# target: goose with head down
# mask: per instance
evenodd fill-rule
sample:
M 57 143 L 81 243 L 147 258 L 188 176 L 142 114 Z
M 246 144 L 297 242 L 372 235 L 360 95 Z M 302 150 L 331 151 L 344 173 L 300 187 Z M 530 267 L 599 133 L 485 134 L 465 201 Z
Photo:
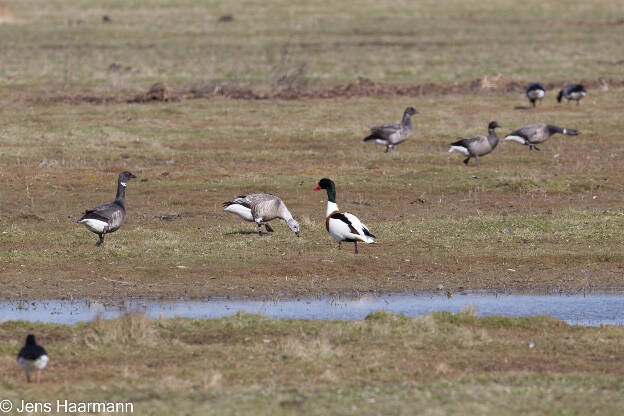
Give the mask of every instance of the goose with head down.
M 537 145 L 546 141 L 553 135 L 558 133 L 562 134 L 575 136 L 580 134 L 579 130 L 562 128 L 556 126 L 544 124 L 531 124 L 514 131 L 505 137 L 503 141 L 512 141 L 529 146 L 529 150 L 541 150 Z
M 567 102 L 575 100 L 579 106 L 580 100 L 586 96 L 587 92 L 583 85 L 575 83 L 571 83 L 564 86 L 560 91 L 557 96 L 557 101 L 561 104 L 562 98 L 566 98 Z
M 263 224 L 268 232 L 274 232 L 268 222 L 277 218 L 283 219 L 291 230 L 299 237 L 299 224 L 294 218 L 282 200 L 278 197 L 274 195 L 265 193 L 256 193 L 254 194 L 242 195 L 230 201 L 224 202 L 224 211 L 232 213 L 237 215 L 246 221 L 257 223 L 259 236 L 262 236 L 261 229 Z
M 369 244 L 374 243 L 376 238 L 360 220 L 360 219 L 351 213 L 339 210 L 336 201 L 336 193 L 334 181 L 324 178 L 318 182 L 318 186 L 314 190 L 326 189 L 328 198 L 326 213 L 326 228 L 330 235 L 339 242 L 338 249 L 340 250 L 342 241 L 354 242 L 355 254 L 358 254 L 357 242 L 360 241 Z
M 533 107 L 536 107 L 536 102 L 537 100 L 541 101 L 545 96 L 546 90 L 542 83 L 534 83 L 529 84 L 526 88 L 526 94 Z

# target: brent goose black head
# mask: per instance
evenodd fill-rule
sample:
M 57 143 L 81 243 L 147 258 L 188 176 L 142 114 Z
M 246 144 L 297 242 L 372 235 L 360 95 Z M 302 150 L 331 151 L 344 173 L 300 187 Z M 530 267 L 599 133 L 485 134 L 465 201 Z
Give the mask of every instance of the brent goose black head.
M 49 360 L 47 353 L 44 348 L 36 344 L 34 335 L 29 334 L 26 339 L 26 343 L 20 350 L 17 357 L 18 364 L 24 369 L 28 383 L 30 380 L 30 371 L 37 371 L 37 384 L 40 383 L 41 372 L 46 366 Z
M 411 116 L 412 115 L 419 114 L 419 112 L 412 107 L 411 106 L 406 108 L 404 113 Z
M 501 127 L 497 121 L 491 121 L 488 126 L 488 129 L 492 130 L 497 128 L 501 128 Z
M 130 172 L 129 171 L 125 171 L 119 174 L 119 182 L 122 186 L 126 186 L 126 184 L 129 179 L 136 178 L 136 176 Z

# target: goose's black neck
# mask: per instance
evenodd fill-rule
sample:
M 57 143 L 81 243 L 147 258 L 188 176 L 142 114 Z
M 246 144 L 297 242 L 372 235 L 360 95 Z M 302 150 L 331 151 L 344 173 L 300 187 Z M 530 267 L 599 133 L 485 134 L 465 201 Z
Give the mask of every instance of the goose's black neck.
M 563 134 L 563 129 L 559 127 L 551 125 L 548 125 L 547 128 L 549 134 L 551 135 L 557 133 Z
M 119 204 L 125 208 L 125 196 L 126 186 L 122 184 L 122 180 L 119 180 L 118 183 L 117 193 L 116 195 L 115 202 Z
M 490 128 L 489 131 L 488 141 L 491 147 L 494 148 L 498 143 L 499 139 L 496 133 L 494 128 Z
M 412 128 L 411 117 L 411 115 L 406 111 L 405 111 L 403 116 L 402 123 L 403 126 L 408 128 Z

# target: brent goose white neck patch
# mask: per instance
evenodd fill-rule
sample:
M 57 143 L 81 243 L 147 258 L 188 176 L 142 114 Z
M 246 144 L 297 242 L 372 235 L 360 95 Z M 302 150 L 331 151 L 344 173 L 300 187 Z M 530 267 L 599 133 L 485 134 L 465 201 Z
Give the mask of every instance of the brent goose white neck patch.
M 126 185 L 127 187 L 126 182 L 120 182 L 120 184 L 124 187 L 126 187 Z

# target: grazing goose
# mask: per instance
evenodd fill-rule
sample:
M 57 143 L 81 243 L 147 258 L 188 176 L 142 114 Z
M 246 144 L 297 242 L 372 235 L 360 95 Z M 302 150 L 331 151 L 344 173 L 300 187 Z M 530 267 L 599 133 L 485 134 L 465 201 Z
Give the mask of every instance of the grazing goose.
M 37 371 L 37 384 L 40 384 L 41 371 L 45 368 L 49 360 L 46 350 L 42 347 L 36 344 L 34 335 L 30 334 L 27 337 L 25 346 L 21 348 L 18 354 L 17 359 L 18 364 L 23 368 L 26 374 L 27 382 L 30 382 L 30 371 Z
M 479 158 L 477 157 L 486 155 L 492 152 L 496 147 L 499 141 L 494 129 L 502 127 L 495 121 L 491 121 L 488 126 L 489 134 L 487 137 L 483 135 L 479 135 L 469 138 L 462 138 L 450 145 L 449 153 L 455 151 L 456 151 L 468 157 L 462 162 L 467 165 L 472 156 L 476 159 L 477 166 L 480 166 Z
M 326 213 L 326 228 L 330 235 L 339 242 L 338 249 L 341 250 L 342 241 L 353 242 L 355 246 L 355 254 L 358 254 L 357 242 L 362 241 L 369 244 L 375 242 L 374 238 L 376 238 L 360 220 L 354 215 L 344 211 L 340 211 L 336 203 L 336 196 L 335 185 L 333 181 L 324 177 L 318 182 L 318 186 L 314 190 L 326 189 L 328 198 Z
M 282 200 L 276 196 L 265 193 L 252 194 L 239 196 L 231 201 L 222 203 L 225 207 L 224 211 L 233 213 L 239 216 L 246 221 L 255 222 L 258 226 L 258 233 L 262 236 L 261 227 L 263 224 L 268 232 L 273 232 L 273 230 L 267 222 L 277 218 L 283 219 L 291 230 L 299 237 L 299 224 L 292 216 L 288 209 Z
M 576 100 L 578 106 L 581 99 L 587 95 L 586 89 L 580 84 L 570 83 L 563 87 L 557 96 L 557 101 L 560 103 L 562 100 L 562 98 L 566 98 L 568 103 L 572 100 Z
M 541 101 L 544 98 L 546 91 L 542 83 L 530 83 L 526 88 L 526 94 L 533 107 L 536 107 L 536 101 L 539 100 Z
M 556 126 L 544 124 L 531 124 L 514 131 L 505 137 L 503 141 L 514 141 L 529 146 L 530 151 L 534 148 L 539 151 L 541 149 L 536 145 L 547 141 L 553 134 L 560 133 L 566 135 L 577 135 L 581 133 L 578 130 L 561 128 Z
M 83 223 L 90 231 L 99 235 L 99 240 L 96 244 L 97 247 L 103 243 L 105 234 L 114 232 L 119 229 L 125 220 L 126 214 L 125 187 L 126 188 L 128 179 L 136 178 L 136 176 L 126 170 L 118 176 L 118 184 L 116 197 L 113 203 L 101 205 L 86 211 L 82 218 L 80 218 L 76 223 Z
M 364 142 L 374 140 L 375 142 L 386 146 L 385 152 L 395 149 L 393 148 L 404 141 L 410 136 L 412 129 L 411 116 L 420 113 L 412 107 L 407 107 L 404 112 L 401 123 L 390 123 L 378 126 L 372 127 L 370 135 L 363 139 Z

